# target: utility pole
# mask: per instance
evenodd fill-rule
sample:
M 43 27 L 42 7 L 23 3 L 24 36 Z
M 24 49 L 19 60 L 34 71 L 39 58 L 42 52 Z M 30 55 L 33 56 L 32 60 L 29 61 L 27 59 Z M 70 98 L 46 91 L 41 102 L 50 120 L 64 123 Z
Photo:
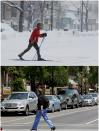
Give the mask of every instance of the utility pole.
M 53 0 L 51 2 L 51 30 L 53 30 Z
M 81 2 L 81 32 L 83 32 L 83 0 Z
M 54 69 L 52 65 L 51 68 L 51 78 L 52 76 L 51 81 L 52 91 L 52 95 L 54 95 Z
M 24 14 L 24 1 L 20 1 L 20 6 L 23 10 L 23 11 L 20 12 L 19 21 L 19 32 L 22 32 L 23 30 L 23 24 Z
M 88 9 L 86 9 L 86 31 L 88 31 Z

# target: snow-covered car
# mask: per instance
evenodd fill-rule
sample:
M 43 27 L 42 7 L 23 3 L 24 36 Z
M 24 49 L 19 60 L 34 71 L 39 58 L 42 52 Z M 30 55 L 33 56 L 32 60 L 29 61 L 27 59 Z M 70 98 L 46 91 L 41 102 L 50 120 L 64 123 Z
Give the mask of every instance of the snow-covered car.
M 84 96 L 84 101 L 86 106 L 94 106 L 95 105 L 95 101 L 93 97 L 91 97 L 93 96 L 88 94 Z
M 4 100 L 3 102 L 2 100 L 1 107 L 1 112 L 4 113 L 10 112 L 14 112 L 21 113 L 19 112 L 26 114 L 24 115 L 29 115 L 29 112 L 36 111 L 37 109 L 38 98 L 37 97 L 35 93 L 33 92 L 14 92 L 5 99 Z
M 0 28 L 1 34 L 1 39 L 3 40 L 8 39 L 14 36 L 15 38 L 15 30 L 13 28 L 12 29 L 10 25 L 5 23 L 1 23 L 1 30 Z
M 61 105 L 59 104 L 61 104 L 59 99 L 54 95 L 46 95 L 46 96 L 48 99 L 50 104 L 49 105 L 48 109 L 46 110 L 53 112 L 59 110 L 60 112 L 61 108 Z

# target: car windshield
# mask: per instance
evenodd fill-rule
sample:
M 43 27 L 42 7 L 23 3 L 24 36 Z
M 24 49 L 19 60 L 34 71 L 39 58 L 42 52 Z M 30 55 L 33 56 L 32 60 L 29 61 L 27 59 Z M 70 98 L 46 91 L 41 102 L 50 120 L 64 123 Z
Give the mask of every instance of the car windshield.
M 93 97 L 97 97 L 97 94 L 93 94 L 95 93 L 91 94 Z
M 62 99 L 63 98 L 59 95 L 57 95 L 58 99 Z
M 28 93 L 12 93 L 14 94 L 10 94 L 12 95 L 8 98 L 9 100 L 14 99 L 27 99 L 28 97 Z
M 50 100 L 52 100 L 52 96 L 45 96 Z
M 72 96 L 73 92 L 73 90 L 71 89 L 66 89 L 66 96 L 69 96 L 67 97 Z
M 92 96 L 91 95 L 88 95 L 84 96 L 84 99 L 92 99 Z
M 78 96 L 81 98 L 83 98 L 83 96 L 81 95 Z

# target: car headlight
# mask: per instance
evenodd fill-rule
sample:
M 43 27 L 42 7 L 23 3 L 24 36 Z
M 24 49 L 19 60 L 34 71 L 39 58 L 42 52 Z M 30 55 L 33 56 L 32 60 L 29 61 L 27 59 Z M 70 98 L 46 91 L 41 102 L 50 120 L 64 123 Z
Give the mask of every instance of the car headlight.
M 50 107 L 54 104 L 52 102 L 49 102 L 49 107 Z
M 18 106 L 25 106 L 25 103 L 19 103 Z
M 4 107 L 5 105 L 5 103 L 1 103 L 1 107 Z

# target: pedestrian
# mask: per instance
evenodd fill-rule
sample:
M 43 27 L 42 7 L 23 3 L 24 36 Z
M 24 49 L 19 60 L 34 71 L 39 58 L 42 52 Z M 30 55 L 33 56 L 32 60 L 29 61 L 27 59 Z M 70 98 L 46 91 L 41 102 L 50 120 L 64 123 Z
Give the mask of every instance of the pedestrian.
M 73 29 L 72 34 L 73 32 L 73 37 L 75 35 L 75 31 Z
M 48 125 L 51 130 L 52 131 L 54 131 L 56 129 L 54 125 L 51 120 L 49 120 L 47 113 L 47 109 L 49 105 L 49 101 L 47 97 L 44 95 L 43 90 L 40 86 L 39 84 L 39 86 L 37 95 L 38 97 L 38 108 L 34 122 L 31 130 L 32 131 L 34 130 L 37 131 L 37 128 L 40 121 L 41 115 L 43 117 L 45 121 Z
M 38 58 L 38 60 L 43 60 L 41 57 L 40 53 L 40 49 L 37 43 L 38 43 L 39 36 L 40 37 L 46 37 L 47 35 L 47 33 L 44 33 L 40 34 L 40 30 L 42 29 L 42 23 L 37 23 L 37 25 L 32 32 L 32 33 L 29 39 L 29 45 L 28 46 L 23 52 L 18 55 L 21 60 L 24 60 L 22 57 L 25 53 L 29 51 L 32 47 L 33 46 L 36 50 Z

